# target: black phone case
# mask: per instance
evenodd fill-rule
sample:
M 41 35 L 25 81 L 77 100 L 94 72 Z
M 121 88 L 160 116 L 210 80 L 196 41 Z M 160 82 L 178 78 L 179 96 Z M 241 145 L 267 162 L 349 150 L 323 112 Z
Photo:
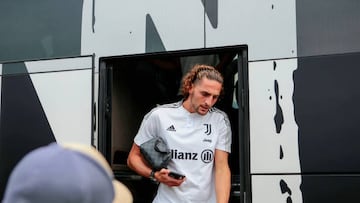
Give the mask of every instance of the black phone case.
M 177 179 L 182 179 L 186 176 L 185 175 L 174 172 L 170 172 L 169 175 L 169 176 L 174 178 Z

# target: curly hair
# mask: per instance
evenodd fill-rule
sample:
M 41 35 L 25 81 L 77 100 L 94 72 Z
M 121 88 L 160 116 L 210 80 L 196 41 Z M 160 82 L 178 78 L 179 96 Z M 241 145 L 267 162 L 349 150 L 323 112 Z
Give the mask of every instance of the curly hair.
M 182 82 L 181 92 L 184 97 L 184 99 L 187 99 L 189 95 L 189 91 L 193 85 L 204 77 L 208 79 L 217 81 L 222 84 L 223 84 L 223 77 L 219 71 L 218 71 L 212 66 L 200 64 L 197 64 L 183 77 Z M 222 93 L 223 92 L 223 88 L 222 87 L 221 92 Z

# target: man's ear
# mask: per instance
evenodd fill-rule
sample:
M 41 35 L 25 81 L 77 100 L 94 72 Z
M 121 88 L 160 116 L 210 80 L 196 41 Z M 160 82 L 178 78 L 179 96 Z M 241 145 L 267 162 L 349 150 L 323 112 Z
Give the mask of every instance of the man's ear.
M 188 91 L 190 95 L 191 94 L 192 94 L 194 90 L 195 86 L 194 84 L 190 84 L 192 85 L 190 86 Z

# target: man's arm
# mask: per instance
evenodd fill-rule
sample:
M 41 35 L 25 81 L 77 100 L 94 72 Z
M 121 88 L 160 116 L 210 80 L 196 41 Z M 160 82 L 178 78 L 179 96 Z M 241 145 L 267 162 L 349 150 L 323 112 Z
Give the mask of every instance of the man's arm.
M 128 156 L 127 163 L 128 166 L 137 173 L 142 176 L 145 177 L 149 178 L 152 170 L 143 157 L 140 150 L 140 147 L 134 143 L 133 143 L 132 147 Z M 159 171 L 155 172 L 154 177 L 157 181 L 165 184 L 169 186 L 178 186 L 187 178 L 181 179 L 176 179 L 169 176 L 168 175 L 170 171 L 170 170 L 164 168 Z
M 228 203 L 230 195 L 231 185 L 231 174 L 230 169 L 228 163 L 228 152 L 216 149 L 215 152 L 215 187 L 216 191 L 217 203 Z
M 133 143 L 132 147 L 128 156 L 127 163 L 128 166 L 133 170 L 140 175 L 145 177 L 149 177 L 152 170 L 147 164 L 142 155 L 140 151 L 140 147 L 134 143 Z

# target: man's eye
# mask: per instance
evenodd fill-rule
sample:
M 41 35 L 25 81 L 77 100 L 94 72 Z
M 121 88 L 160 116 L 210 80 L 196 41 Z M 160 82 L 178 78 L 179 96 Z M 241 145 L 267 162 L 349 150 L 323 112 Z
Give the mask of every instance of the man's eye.
M 206 97 L 209 96 L 210 96 L 210 94 L 206 92 L 202 92 L 202 95 Z

